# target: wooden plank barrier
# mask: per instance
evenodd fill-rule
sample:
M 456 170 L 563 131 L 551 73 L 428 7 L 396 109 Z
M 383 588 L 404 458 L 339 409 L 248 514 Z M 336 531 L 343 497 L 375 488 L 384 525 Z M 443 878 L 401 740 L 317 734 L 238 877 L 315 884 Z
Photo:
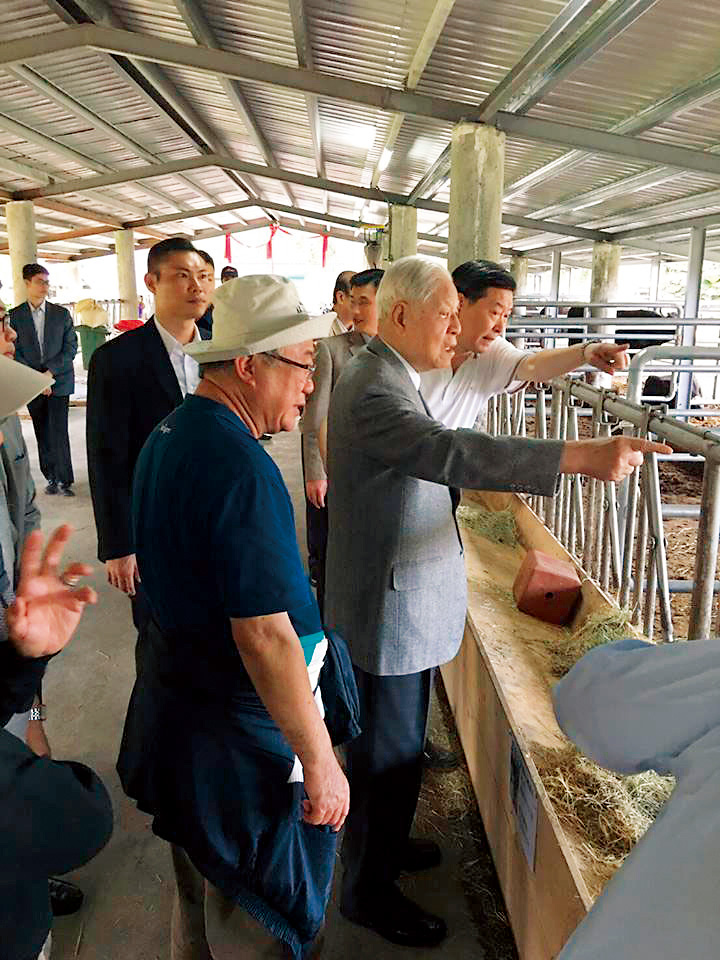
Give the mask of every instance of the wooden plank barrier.
M 553 960 L 590 907 L 599 889 L 592 865 L 582 853 L 582 837 L 569 834 L 561 826 L 532 759 L 532 744 L 555 748 L 567 743 L 555 721 L 549 682 L 550 651 L 560 629 L 520 613 L 507 595 L 526 550 L 495 544 L 462 527 L 468 579 L 468 611 L 462 648 L 455 659 L 442 667 L 442 674 L 497 870 L 521 960 Z M 477 501 L 490 510 L 512 509 L 524 548 L 532 547 L 573 563 L 583 579 L 582 599 L 570 628 L 575 630 L 591 612 L 614 607 L 613 601 L 592 582 L 528 506 L 515 494 L 466 493 L 465 502 Z

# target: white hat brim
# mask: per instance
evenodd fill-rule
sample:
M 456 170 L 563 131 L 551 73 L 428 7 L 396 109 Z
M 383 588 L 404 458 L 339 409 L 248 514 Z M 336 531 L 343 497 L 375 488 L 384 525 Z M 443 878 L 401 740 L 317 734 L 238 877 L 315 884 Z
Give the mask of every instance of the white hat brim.
M 309 340 L 315 340 L 327 337 L 335 315 L 331 312 L 319 315 L 308 316 L 302 321 L 298 313 L 286 318 L 280 318 L 276 321 L 274 330 L 261 339 L 248 342 L 239 337 L 233 342 L 221 342 L 215 339 L 195 341 L 184 346 L 185 352 L 201 364 L 233 359 L 238 356 L 251 355 L 279 349 Z
M 2 355 L 0 359 L 0 420 L 16 412 L 23 406 L 35 398 L 56 381 L 50 374 L 41 373 L 25 365 L 6 356 Z

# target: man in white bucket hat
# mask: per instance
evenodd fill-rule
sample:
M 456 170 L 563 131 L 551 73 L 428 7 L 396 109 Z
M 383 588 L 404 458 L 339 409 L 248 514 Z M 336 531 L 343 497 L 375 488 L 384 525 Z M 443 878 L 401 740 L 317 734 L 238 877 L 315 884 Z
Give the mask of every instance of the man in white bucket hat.
M 185 347 L 201 366 L 199 389 L 153 431 L 138 460 L 133 495 L 133 525 L 139 568 L 153 615 L 144 656 L 129 706 L 118 767 L 125 791 L 154 816 L 153 831 L 171 843 L 178 887 L 173 915 L 171 947 L 172 960 L 315 956 L 332 880 L 337 834 L 349 810 L 349 786 L 334 754 L 316 688 L 327 645 L 317 605 L 299 556 L 291 500 L 278 468 L 257 440 L 262 434 L 294 429 L 312 388 L 315 338 L 326 333 L 327 316 L 307 316 L 291 281 L 276 276 L 251 276 L 231 280 L 216 290 L 213 339 Z

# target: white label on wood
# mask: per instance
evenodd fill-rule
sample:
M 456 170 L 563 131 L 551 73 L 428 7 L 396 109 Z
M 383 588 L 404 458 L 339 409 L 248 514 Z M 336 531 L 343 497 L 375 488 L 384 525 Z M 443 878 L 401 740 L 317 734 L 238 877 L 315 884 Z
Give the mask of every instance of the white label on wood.
M 538 796 L 522 752 L 511 730 L 510 733 L 509 793 L 515 816 L 515 820 L 520 842 L 530 868 L 534 870 L 538 808 Z

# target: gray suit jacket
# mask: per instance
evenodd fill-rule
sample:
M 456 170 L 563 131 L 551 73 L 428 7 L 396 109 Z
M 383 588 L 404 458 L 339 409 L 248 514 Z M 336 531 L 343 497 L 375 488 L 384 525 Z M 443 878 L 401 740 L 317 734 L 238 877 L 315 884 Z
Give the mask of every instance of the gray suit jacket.
M 330 396 L 341 373 L 348 361 L 362 349 L 366 341 L 362 334 L 354 330 L 318 341 L 316 357 L 316 368 L 314 376 L 314 391 L 310 396 L 300 426 L 302 437 L 302 451 L 305 476 L 306 480 L 318 481 L 324 478 L 325 471 L 318 445 L 318 434 L 328 415 Z
M 462 639 L 466 609 L 466 581 L 462 546 L 454 515 L 460 488 L 521 491 L 550 496 L 554 491 L 563 443 L 511 437 L 497 438 L 471 430 L 453 430 L 432 419 L 399 358 L 377 337 L 347 365 L 332 395 L 328 427 L 328 462 L 333 485 L 328 497 L 329 515 L 325 613 L 328 626 L 337 629 L 348 642 L 354 663 L 364 671 L 378 675 L 401 675 L 417 672 L 450 660 L 456 654 Z

